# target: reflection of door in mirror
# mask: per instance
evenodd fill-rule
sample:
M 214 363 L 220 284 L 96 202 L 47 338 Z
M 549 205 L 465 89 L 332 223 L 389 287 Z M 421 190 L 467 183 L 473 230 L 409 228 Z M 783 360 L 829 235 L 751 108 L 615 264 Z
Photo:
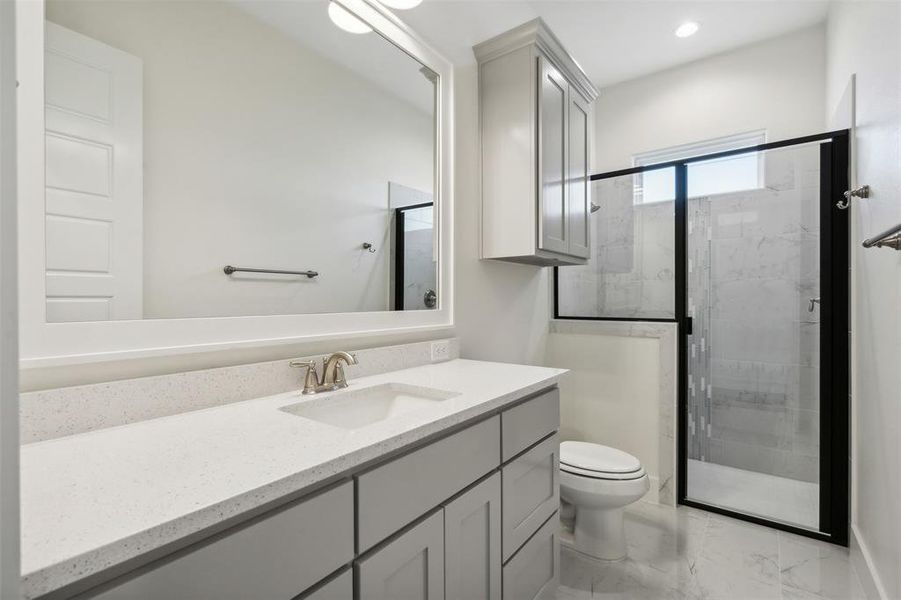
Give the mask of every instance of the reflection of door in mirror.
M 394 208 L 393 239 L 392 253 L 394 258 L 392 273 L 394 294 L 393 303 L 394 310 L 423 310 L 434 309 L 438 307 L 436 256 L 437 240 L 434 227 L 432 195 L 391 182 L 389 186 L 390 205 Z
M 142 62 L 138 58 L 63 27 L 48 23 L 46 30 L 46 177 L 46 312 L 48 322 L 142 318 Z

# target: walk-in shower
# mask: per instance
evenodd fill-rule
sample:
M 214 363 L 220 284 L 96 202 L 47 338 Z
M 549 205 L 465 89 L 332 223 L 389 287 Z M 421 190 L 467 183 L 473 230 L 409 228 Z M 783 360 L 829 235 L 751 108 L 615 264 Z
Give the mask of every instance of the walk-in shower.
M 837 206 L 847 188 L 848 148 L 846 132 L 836 132 L 594 175 L 593 200 L 601 209 L 593 216 L 592 257 L 588 265 L 556 269 L 557 318 L 675 322 L 679 329 L 678 489 L 680 501 L 842 543 L 847 543 L 848 447 L 848 212 Z

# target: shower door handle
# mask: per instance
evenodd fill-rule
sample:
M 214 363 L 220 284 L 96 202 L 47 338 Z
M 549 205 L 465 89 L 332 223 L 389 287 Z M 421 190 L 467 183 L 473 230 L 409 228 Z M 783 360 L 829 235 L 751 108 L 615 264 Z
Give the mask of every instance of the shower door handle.
M 817 298 L 810 298 L 808 304 L 808 312 L 813 312 L 816 304 L 820 304 L 821 301 L 819 297 L 815 297 Z

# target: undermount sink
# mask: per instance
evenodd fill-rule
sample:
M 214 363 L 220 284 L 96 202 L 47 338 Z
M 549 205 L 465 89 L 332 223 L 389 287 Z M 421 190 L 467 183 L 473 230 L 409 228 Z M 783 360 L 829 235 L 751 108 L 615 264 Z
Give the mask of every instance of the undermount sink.
M 459 395 L 459 393 L 443 390 L 398 383 L 387 383 L 355 390 L 349 390 L 283 407 L 279 410 L 304 418 L 349 430 L 355 430 L 402 415 L 427 408 L 438 406 L 441 402 Z

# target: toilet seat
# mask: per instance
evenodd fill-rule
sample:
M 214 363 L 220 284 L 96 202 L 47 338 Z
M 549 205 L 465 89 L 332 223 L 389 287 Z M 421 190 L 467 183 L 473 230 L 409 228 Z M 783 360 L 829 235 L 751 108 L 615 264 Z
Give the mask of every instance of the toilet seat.
M 576 468 L 561 462 L 560 467 L 561 471 L 582 477 L 594 479 L 616 481 L 626 481 L 639 479 L 645 476 L 646 472 L 642 468 L 637 471 L 629 473 L 609 473 Z
M 639 479 L 645 476 L 645 472 L 637 458 L 623 451 L 598 444 L 574 441 L 565 441 L 560 444 L 560 469 L 571 474 L 594 479 L 613 480 L 632 480 Z

